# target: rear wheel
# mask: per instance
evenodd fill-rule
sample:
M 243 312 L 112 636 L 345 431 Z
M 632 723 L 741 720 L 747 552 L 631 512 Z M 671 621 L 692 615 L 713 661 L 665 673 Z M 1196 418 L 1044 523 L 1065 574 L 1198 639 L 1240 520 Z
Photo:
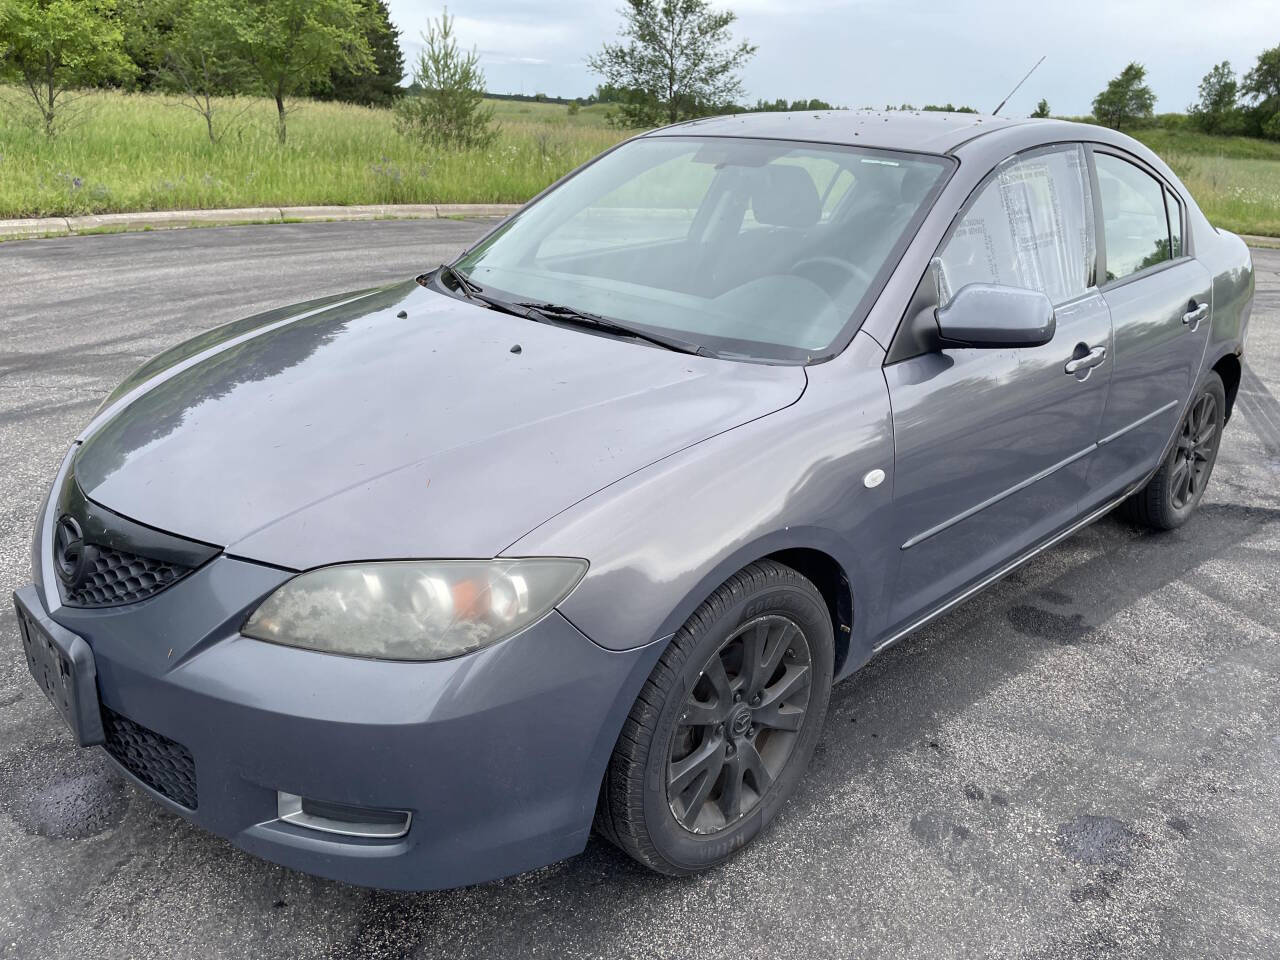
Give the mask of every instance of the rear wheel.
M 634 858 L 661 873 L 690 874 L 721 863 L 753 838 L 793 792 L 816 746 L 830 694 L 835 650 L 829 611 L 818 589 L 798 572 L 768 559 L 751 564 L 720 587 L 680 629 L 648 679 L 626 722 L 605 776 L 596 819 L 597 830 Z
M 1204 381 L 1183 418 L 1176 441 L 1162 466 L 1145 487 L 1125 502 L 1124 511 L 1131 520 L 1154 529 L 1171 530 L 1185 523 L 1201 500 L 1215 465 L 1225 419 L 1226 402 L 1223 383 L 1216 372 L 1211 372 Z

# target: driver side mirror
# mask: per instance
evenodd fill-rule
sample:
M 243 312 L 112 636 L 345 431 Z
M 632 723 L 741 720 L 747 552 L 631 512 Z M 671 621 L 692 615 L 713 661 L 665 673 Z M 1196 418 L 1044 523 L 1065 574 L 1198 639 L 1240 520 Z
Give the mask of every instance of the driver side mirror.
M 962 346 L 976 348 L 1034 347 L 1050 343 L 1057 329 L 1052 303 L 1044 293 L 1027 289 L 979 283 L 963 286 L 947 306 L 936 311 L 936 323 L 944 346 Z

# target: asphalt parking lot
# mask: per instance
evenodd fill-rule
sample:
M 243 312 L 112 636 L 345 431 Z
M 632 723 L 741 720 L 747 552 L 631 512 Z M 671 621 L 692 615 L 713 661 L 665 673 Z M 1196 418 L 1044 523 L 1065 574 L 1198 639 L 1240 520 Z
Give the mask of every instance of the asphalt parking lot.
M 147 357 L 203 329 L 272 306 L 402 278 L 449 257 L 485 228 L 481 223 L 434 221 L 277 225 L 0 243 L 0 715 L 0 958 L 325 958 L 476 957 L 921 958 L 1280 957 L 1280 403 L 1280 251 L 1254 251 L 1258 282 L 1245 383 L 1206 499 L 1194 521 L 1173 534 L 1153 535 L 1108 518 L 1047 552 L 994 588 L 890 650 L 834 692 L 826 733 L 806 782 L 771 830 L 725 868 L 687 881 L 656 877 L 597 839 L 578 858 L 520 877 L 464 890 L 415 895 L 379 893 L 312 878 L 256 860 L 164 811 L 115 776 L 96 752 L 79 751 L 27 674 L 7 594 L 27 581 L 31 518 L 67 445 L 111 387 Z

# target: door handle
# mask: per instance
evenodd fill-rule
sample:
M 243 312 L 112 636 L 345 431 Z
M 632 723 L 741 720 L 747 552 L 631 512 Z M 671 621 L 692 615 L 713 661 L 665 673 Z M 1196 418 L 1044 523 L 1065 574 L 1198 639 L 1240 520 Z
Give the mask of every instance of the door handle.
M 1083 370 L 1094 367 L 1104 362 L 1107 351 L 1105 346 L 1099 346 L 1092 349 L 1084 356 L 1072 359 L 1065 364 L 1065 372 L 1069 375 L 1073 375 Z
M 1184 325 L 1189 325 L 1193 333 L 1197 329 L 1199 324 L 1207 315 L 1209 311 L 1209 307 L 1208 303 L 1201 303 L 1183 314 L 1182 321 Z

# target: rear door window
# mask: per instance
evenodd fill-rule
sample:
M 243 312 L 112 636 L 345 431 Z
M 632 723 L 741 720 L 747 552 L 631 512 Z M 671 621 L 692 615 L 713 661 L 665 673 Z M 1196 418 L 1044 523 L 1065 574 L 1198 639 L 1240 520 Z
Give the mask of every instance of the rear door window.
M 1119 280 L 1173 258 L 1165 188 L 1159 181 L 1134 164 L 1110 154 L 1094 153 L 1103 215 L 1107 281 Z

